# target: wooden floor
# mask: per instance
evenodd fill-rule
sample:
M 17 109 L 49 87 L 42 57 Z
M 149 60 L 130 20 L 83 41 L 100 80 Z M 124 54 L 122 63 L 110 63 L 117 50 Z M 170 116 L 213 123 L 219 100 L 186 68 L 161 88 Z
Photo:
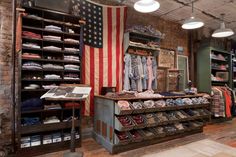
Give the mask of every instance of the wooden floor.
M 228 122 L 221 123 L 219 124 L 209 125 L 204 128 L 204 132 L 201 134 L 197 134 L 186 137 L 183 138 L 170 141 L 159 144 L 157 144 L 141 148 L 114 155 L 110 155 L 102 146 L 98 144 L 92 139 L 88 139 L 84 140 L 82 144 L 84 146 L 81 148 L 76 150 L 81 151 L 84 153 L 84 157 L 138 157 L 155 153 L 179 146 L 185 145 L 191 143 L 202 140 L 207 139 L 215 141 L 236 148 L 236 119 L 233 120 Z M 62 152 L 58 152 L 44 155 L 37 157 L 59 157 L 63 156 L 63 150 Z

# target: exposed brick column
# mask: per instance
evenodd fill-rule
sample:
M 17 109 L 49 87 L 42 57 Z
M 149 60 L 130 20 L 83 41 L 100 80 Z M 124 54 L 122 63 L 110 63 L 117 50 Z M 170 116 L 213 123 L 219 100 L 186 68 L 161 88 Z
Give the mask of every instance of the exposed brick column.
M 12 78 L 11 73 L 12 67 L 11 63 L 12 49 L 12 0 L 0 0 L 0 113 L 3 112 L 3 114 L 1 114 L 2 120 L 1 132 L 0 137 L 0 156 L 2 155 L 1 152 L 3 148 L 3 146 L 7 145 L 11 143 L 11 116 L 12 118 L 11 109 L 11 80 Z

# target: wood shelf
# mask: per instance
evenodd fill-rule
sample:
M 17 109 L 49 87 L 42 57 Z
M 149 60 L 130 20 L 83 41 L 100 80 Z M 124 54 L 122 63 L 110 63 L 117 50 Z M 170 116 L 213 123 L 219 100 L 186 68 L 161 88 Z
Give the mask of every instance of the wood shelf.
M 63 122 L 55 123 L 47 124 L 43 124 L 28 126 L 21 126 L 20 131 L 23 134 L 29 134 L 41 132 L 54 131 L 64 129 L 71 128 L 71 126 L 72 122 L 70 121 L 68 122 Z M 79 120 L 75 120 L 75 127 L 78 127 L 79 125 Z
M 22 110 L 22 114 L 30 114 L 35 113 L 48 112 L 63 111 L 72 110 L 72 108 L 63 108 L 59 109 L 54 109 L 44 110 L 46 109 L 37 110 L 23 111 Z M 75 107 L 75 111 L 76 110 L 82 109 L 79 107 Z
M 48 62 L 63 63 L 67 63 L 76 64 L 80 64 L 80 60 L 79 62 L 75 61 L 63 60 L 59 60 L 47 59 L 33 58 L 22 58 L 22 60 L 27 61 L 35 61 L 44 62 Z

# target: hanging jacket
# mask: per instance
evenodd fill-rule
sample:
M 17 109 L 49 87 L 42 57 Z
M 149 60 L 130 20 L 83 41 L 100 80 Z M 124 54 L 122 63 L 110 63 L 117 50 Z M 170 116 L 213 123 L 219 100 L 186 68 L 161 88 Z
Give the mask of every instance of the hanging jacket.
M 147 58 L 147 65 L 148 79 L 148 90 L 152 90 L 152 82 L 154 77 L 153 77 L 152 62 L 151 58 L 149 55 Z
M 143 73 L 142 82 L 143 90 L 146 90 L 147 88 L 148 73 L 147 70 L 147 60 L 145 56 L 143 56 L 142 59 Z
M 152 83 L 152 89 L 155 90 L 157 89 L 157 63 L 156 59 L 153 59 L 152 64 L 153 75 L 153 79 L 154 79 Z
M 140 76 L 138 80 L 137 81 L 137 90 L 138 92 L 142 92 L 143 88 L 142 85 L 143 71 L 142 61 L 140 56 L 137 56 L 137 63 L 139 76 Z
M 138 67 L 138 61 L 136 57 L 135 56 L 131 56 L 131 70 L 132 68 L 131 73 L 131 77 L 130 75 L 131 83 L 131 90 L 133 91 L 137 91 L 137 80 L 138 80 L 140 79 Z
M 130 54 L 125 54 L 124 61 L 125 65 L 124 72 L 124 88 L 123 86 L 124 90 L 128 90 L 126 91 L 130 90 L 130 82 L 129 78 L 131 74 L 131 58 Z

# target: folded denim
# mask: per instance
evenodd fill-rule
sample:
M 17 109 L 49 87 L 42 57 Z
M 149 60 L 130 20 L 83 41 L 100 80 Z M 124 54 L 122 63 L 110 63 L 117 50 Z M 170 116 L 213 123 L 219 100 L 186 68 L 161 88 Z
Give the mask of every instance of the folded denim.
M 28 99 L 22 102 L 21 106 L 21 110 L 24 111 L 33 110 L 42 109 L 43 107 L 43 103 L 42 99 L 36 98 L 30 98 L 32 99 Z
M 181 98 L 177 98 L 175 101 L 175 104 L 179 106 L 185 105 L 184 104 L 184 103 L 182 99 Z
M 34 125 L 41 124 L 40 119 L 39 117 L 25 117 L 21 118 L 21 124 L 24 126 Z

